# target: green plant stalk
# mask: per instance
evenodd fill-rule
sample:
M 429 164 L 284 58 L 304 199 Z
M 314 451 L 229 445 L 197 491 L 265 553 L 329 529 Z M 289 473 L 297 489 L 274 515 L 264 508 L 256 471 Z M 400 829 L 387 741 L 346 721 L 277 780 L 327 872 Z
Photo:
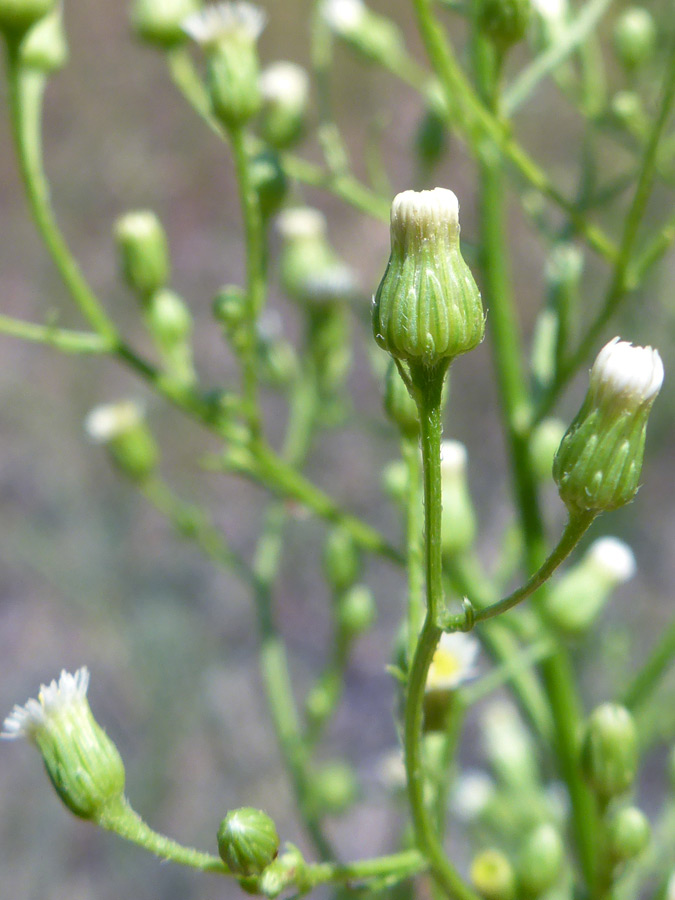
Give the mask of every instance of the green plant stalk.
M 621 703 L 632 711 L 639 710 L 648 700 L 658 685 L 660 680 L 675 660 L 675 620 L 667 628 L 661 639 L 649 656 L 642 668 L 638 671 L 622 694 Z
M 408 663 L 412 660 L 424 617 L 423 531 L 419 513 L 419 502 L 421 485 L 419 443 L 415 440 L 404 438 L 402 442 L 402 453 L 407 473 L 406 518 L 405 524 L 406 540 L 406 567 L 408 582 L 407 617 Z
M 96 821 L 99 826 L 114 833 L 163 859 L 206 872 L 229 875 L 230 873 L 224 862 L 218 857 L 182 845 L 152 830 L 131 807 L 124 797 L 121 800 L 109 804 L 99 815 Z
M 324 863 L 306 866 L 305 875 L 308 884 L 312 889 L 322 884 L 335 883 L 357 883 L 384 876 L 402 879 L 425 871 L 428 867 L 422 855 L 417 850 L 408 850 L 396 854 L 344 864 L 334 863 Z
M 97 355 L 109 353 L 111 349 L 111 344 L 98 334 L 59 328 L 50 324 L 45 325 L 28 322 L 0 314 L 0 333 L 34 343 L 43 344 L 65 353 L 76 354 L 88 354 Z
M 404 719 L 404 753 L 409 801 L 417 845 L 420 852 L 428 861 L 434 880 L 447 896 L 459 900 L 478 900 L 477 896 L 466 884 L 445 854 L 431 814 L 424 802 L 424 787 L 425 777 L 421 753 L 424 697 L 428 671 L 442 631 L 437 623 L 441 617 L 443 602 L 441 528 L 441 488 L 440 453 L 442 430 L 442 387 L 448 364 L 443 362 L 435 367 L 411 366 L 411 379 L 419 412 L 423 466 L 425 517 L 425 570 L 427 607 L 425 620 L 419 636 L 408 679 Z

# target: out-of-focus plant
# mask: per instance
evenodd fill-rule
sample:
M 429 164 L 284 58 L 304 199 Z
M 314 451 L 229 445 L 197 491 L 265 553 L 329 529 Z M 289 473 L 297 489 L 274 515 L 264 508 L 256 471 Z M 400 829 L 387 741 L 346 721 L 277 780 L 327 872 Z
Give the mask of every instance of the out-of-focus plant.
M 607 336 L 608 325 L 675 239 L 675 216 L 650 232 L 643 224 L 650 195 L 672 172 L 675 39 L 659 33 L 646 7 L 613 12 L 609 0 L 570 5 L 564 0 L 410 0 L 427 60 L 416 61 L 399 26 L 357 0 L 319 0 L 312 19 L 317 75 L 325 79 L 333 39 L 420 93 L 421 124 L 412 141 L 414 178 L 429 182 L 452 134 L 476 161 L 479 215 L 472 266 L 461 255 L 458 199 L 450 189 L 405 190 L 391 204 L 391 254 L 372 304 L 373 337 L 390 362 L 373 348 L 375 377 L 381 378 L 385 410 L 399 437 L 401 458 L 385 472 L 385 489 L 395 502 L 404 535 L 400 548 L 308 479 L 302 470 L 316 434 L 349 417 L 346 379 L 351 360 L 351 312 L 364 303 L 355 274 L 332 248 L 324 215 L 299 203 L 303 184 L 323 189 L 383 225 L 391 199 L 357 179 L 341 149 L 340 131 L 324 108 L 319 129 L 324 163 L 309 163 L 297 146 L 312 129 L 309 74 L 290 61 L 261 65 L 257 43 L 267 15 L 246 1 L 205 5 L 196 0 L 135 0 L 130 21 L 139 38 L 163 52 L 171 77 L 205 125 L 220 136 L 234 159 L 245 242 L 245 283 L 223 286 L 213 302 L 213 316 L 239 366 L 240 380 L 214 392 L 202 384 L 192 342 L 192 306 L 170 288 L 171 262 L 164 228 L 152 211 L 129 212 L 114 227 L 121 275 L 135 298 L 156 352 L 153 360 L 136 352 L 83 276 L 56 223 L 42 161 L 41 110 L 45 84 L 68 59 L 60 6 L 55 0 L 0 0 L 12 131 L 23 185 L 39 233 L 88 328 L 77 331 L 0 316 L 0 332 L 71 353 L 111 357 L 223 443 L 209 468 L 253 479 L 275 495 L 252 560 L 236 553 L 206 511 L 179 497 L 162 474 L 161 451 L 140 406 L 128 400 L 100 406 L 87 419 L 88 434 L 107 449 L 114 464 L 184 536 L 249 588 L 258 612 L 261 668 L 273 724 L 315 859 L 305 859 L 262 809 L 229 810 L 217 831 L 218 856 L 185 847 L 153 831 L 133 810 L 124 792 L 125 770 L 115 745 L 93 718 L 86 696 L 89 671 L 66 672 L 5 718 L 3 736 L 33 741 L 61 799 L 71 811 L 173 862 L 237 879 L 246 891 L 268 897 L 305 893 L 322 884 L 357 886 L 371 893 L 420 877 L 430 878 L 436 895 L 465 900 L 636 897 L 643 887 L 659 898 L 674 896 L 663 852 L 675 838 L 672 799 L 653 825 L 631 799 L 644 744 L 635 723 L 675 655 L 675 625 L 632 679 L 587 716 L 571 662 L 574 644 L 600 628 L 613 588 L 634 574 L 632 551 L 615 538 L 600 538 L 559 576 L 557 572 L 596 518 L 633 500 L 640 484 L 648 415 L 664 381 L 659 352 Z M 368 555 L 383 557 L 407 579 L 407 613 L 392 657 L 403 770 L 387 779 L 397 804 L 404 783 L 411 828 L 388 856 L 340 861 L 325 833 L 325 818 L 358 802 L 355 772 L 342 759 L 319 765 L 316 755 L 341 698 L 352 649 L 376 618 L 377 598 L 363 580 Z M 479 527 L 467 479 L 472 453 L 456 441 L 442 442 L 444 409 L 453 402 L 447 373 L 485 337 L 486 311 L 511 474 L 516 523 L 504 537 L 505 566 L 482 565 L 476 547 Z M 272 600 L 289 500 L 330 525 L 322 565 L 332 599 L 333 647 L 301 707 L 295 703 L 284 640 L 274 624 Z M 548 77 L 553 79 L 592 136 L 603 131 L 631 154 L 626 177 L 605 181 L 586 142 L 578 196 L 564 194 L 521 143 L 512 118 Z M 551 251 L 530 360 L 523 348 L 511 285 L 504 191 L 512 183 Z M 266 325 L 271 221 L 277 222 L 281 283 L 305 327 L 297 345 Z M 487 771 L 457 772 L 457 749 L 467 711 L 501 687 L 513 697 L 480 707 Z M 549 416 L 567 385 L 596 352 L 584 405 L 568 428 Z M 280 450 L 268 440 L 262 396 L 270 388 L 282 393 L 288 404 L 287 432 Z M 584 314 L 583 258 L 592 252 L 607 269 L 606 293 L 594 313 Z M 555 542 L 544 525 L 542 489 L 553 476 L 567 511 L 567 523 Z M 450 816 L 462 823 L 475 855 L 468 866 L 444 831 Z M 605 19 L 611 24 L 617 65 L 608 73 L 595 35 Z M 460 19 L 468 36 L 466 54 L 457 52 L 449 35 Z M 505 64 L 514 45 L 530 46 L 516 69 Z M 596 211 L 611 206 L 617 228 L 605 231 Z M 543 221 L 543 203 L 558 212 L 555 228 Z M 481 645 L 490 659 L 489 669 L 476 667 Z M 522 584 L 504 590 L 517 571 Z

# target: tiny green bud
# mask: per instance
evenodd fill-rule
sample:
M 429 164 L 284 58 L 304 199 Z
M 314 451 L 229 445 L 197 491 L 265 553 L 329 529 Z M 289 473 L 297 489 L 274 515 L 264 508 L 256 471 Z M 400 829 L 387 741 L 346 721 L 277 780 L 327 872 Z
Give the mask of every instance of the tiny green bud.
M 530 0 L 479 0 L 478 22 L 481 29 L 499 48 L 505 50 L 525 37 L 530 22 L 531 6 Z
M 397 26 L 389 19 L 373 12 L 360 0 L 324 0 L 322 7 L 322 14 L 330 29 L 368 62 L 390 66 L 396 60 L 405 57 L 405 46 L 403 37 Z
M 460 253 L 459 240 L 458 201 L 453 191 L 437 188 L 431 191 L 399 193 L 394 199 L 391 211 L 391 253 L 385 273 L 376 293 L 373 308 L 373 331 L 377 344 L 396 358 L 433 366 L 475 348 L 483 338 L 485 323 L 480 294 L 473 278 Z
M 559 833 L 555 827 L 547 823 L 539 826 L 527 836 L 521 851 L 518 864 L 518 876 L 520 895 L 524 898 L 538 898 L 549 890 L 559 878 L 562 868 L 564 856 L 564 847 Z
M 376 618 L 376 608 L 373 595 L 369 588 L 363 585 L 355 585 L 339 598 L 337 612 L 337 618 L 340 629 L 350 638 L 355 638 L 371 628 Z
M 359 576 L 362 566 L 360 553 L 350 533 L 344 528 L 338 526 L 331 530 L 325 543 L 323 558 L 325 577 L 332 588 L 338 593 L 348 590 L 355 582 Z
M 220 289 L 213 301 L 212 308 L 214 317 L 226 330 L 230 334 L 237 330 L 245 320 L 246 310 L 246 295 L 244 290 L 236 285 L 227 285 Z
M 305 69 L 291 62 L 281 61 L 271 65 L 264 70 L 260 78 L 260 90 L 262 97 L 262 108 L 260 124 L 262 135 L 274 148 L 285 149 L 297 142 L 304 129 L 306 109 L 309 91 L 309 79 Z
M 264 812 L 255 808 L 245 807 L 230 811 L 220 824 L 217 836 L 218 848 L 220 856 L 234 874 L 244 876 L 260 875 L 276 857 L 279 849 L 279 839 L 274 821 Z
M 89 682 L 89 671 L 83 666 L 74 675 L 63 670 L 57 683 L 55 679 L 47 686 L 42 684 L 37 700 L 31 699 L 22 707 L 16 706 L 3 723 L 2 737 L 9 739 L 27 738 L 33 742 L 41 753 L 46 770 L 53 785 L 65 805 L 78 817 L 97 821 L 109 805 L 123 801 L 125 778 L 124 765 L 116 747 L 93 717 L 86 695 Z
M 635 137 L 642 138 L 646 133 L 650 123 L 650 118 L 646 111 L 641 96 L 634 90 L 622 90 L 615 93 L 611 99 L 611 112 L 618 124 Z
M 20 51 L 21 61 L 24 66 L 46 73 L 58 71 L 66 64 L 68 57 L 68 49 L 63 22 L 62 7 L 59 6 L 35 24 L 30 30 L 21 44 Z
M 382 482 L 383 490 L 390 499 L 396 503 L 404 504 L 407 496 L 409 482 L 407 469 L 405 463 L 401 460 L 395 460 L 388 464 L 384 469 L 382 473 Z
M 516 894 L 516 882 L 514 870 L 507 857 L 500 851 L 496 849 L 489 849 L 481 852 L 476 856 L 471 864 L 470 873 L 471 880 L 476 890 L 484 900 L 515 900 Z
M 636 347 L 615 337 L 600 351 L 591 370 L 589 390 L 581 409 L 564 436 L 554 461 L 553 474 L 561 496 L 571 513 L 582 511 L 598 512 L 619 507 L 632 500 L 638 489 L 642 463 L 648 415 L 663 382 L 663 365 L 658 352 L 649 347 Z
M 184 21 L 183 27 L 187 34 L 203 47 L 207 56 L 207 86 L 213 112 L 227 128 L 240 127 L 259 113 L 262 101 L 259 85 L 259 64 L 256 44 L 265 24 L 265 13 L 252 4 L 238 0 L 238 2 L 225 2 L 209 6 Z
M 465 446 L 457 441 L 444 441 L 441 447 L 442 522 L 442 533 L 441 540 L 443 552 L 448 557 L 455 556 L 469 549 L 473 544 L 476 533 L 476 517 L 471 499 L 466 475 L 467 455 Z
M 0 32 L 16 37 L 21 37 L 33 25 L 56 8 L 58 0 L 0 0 Z
M 614 30 L 614 45 L 618 58 L 626 69 L 633 70 L 640 68 L 653 56 L 657 40 L 657 31 L 653 17 L 647 9 L 635 6 L 627 9 L 620 15 Z
M 388 416 L 399 428 L 402 434 L 410 438 L 416 437 L 419 433 L 419 418 L 417 405 L 411 396 L 397 369 L 395 362 L 392 358 L 389 362 L 385 378 L 384 407 Z
M 301 853 L 298 848 L 287 842 L 285 852 L 278 856 L 265 870 L 262 874 L 259 883 L 259 890 L 264 896 L 273 900 L 287 888 L 292 886 L 297 887 L 299 893 L 305 892 L 310 888 L 305 883 L 305 871 L 306 865 Z
M 638 856 L 645 850 L 649 843 L 651 835 L 651 828 L 648 820 L 642 811 L 634 807 L 626 807 L 615 812 L 611 817 L 608 823 L 608 842 L 611 855 L 616 862 L 625 862 Z
M 483 743 L 486 755 L 500 783 L 517 791 L 530 788 L 537 781 L 537 758 L 530 736 L 516 708 L 507 701 L 495 701 L 486 708 L 482 721 Z
M 535 474 L 542 483 L 550 482 L 552 475 L 553 462 L 556 454 L 566 430 L 565 425 L 558 419 L 545 419 L 533 430 L 530 446 L 530 456 Z
M 165 285 L 168 279 L 170 267 L 167 241 L 165 232 L 157 216 L 151 211 L 140 211 L 126 214 L 117 221 L 114 231 L 123 275 L 131 289 L 144 299 Z
M 200 0 L 135 0 L 131 13 L 132 26 L 137 35 L 143 40 L 162 48 L 169 49 L 186 40 L 187 36 L 182 26 L 184 21 L 189 17 L 198 13 L 201 6 Z
M 157 445 L 145 422 L 141 407 L 133 401 L 123 401 L 118 403 L 99 406 L 93 409 L 88 416 L 85 423 L 85 431 L 94 442 L 105 445 L 116 465 L 129 477 L 135 480 L 144 480 L 152 474 L 158 464 L 159 454 Z
M 159 343 L 167 347 L 174 346 L 187 340 L 192 333 L 193 323 L 190 311 L 183 299 L 173 291 L 168 289 L 163 289 L 153 294 L 148 301 L 146 319 L 151 332 Z
M 629 711 L 623 707 L 615 704 L 608 703 L 596 708 L 589 719 L 583 741 L 581 753 L 581 763 L 584 774 L 591 787 L 604 802 L 625 792 L 633 783 L 637 772 L 638 758 L 637 736 L 634 721 Z
M 567 636 L 578 636 L 588 630 L 598 618 L 612 591 L 619 585 L 627 581 L 634 575 L 636 567 L 634 555 L 628 546 L 615 537 L 604 537 L 593 543 L 579 564 L 572 568 L 553 584 L 545 600 L 546 615 L 553 626 Z
M 257 194 L 261 214 L 266 221 L 279 211 L 288 191 L 288 181 L 278 155 L 272 151 L 263 151 L 252 158 L 250 164 L 250 176 L 252 184 Z
M 334 761 L 325 764 L 313 777 L 311 783 L 312 800 L 315 808 L 325 814 L 332 815 L 340 815 L 347 811 L 355 802 L 359 793 L 359 786 L 353 767 L 346 763 L 339 761 Z

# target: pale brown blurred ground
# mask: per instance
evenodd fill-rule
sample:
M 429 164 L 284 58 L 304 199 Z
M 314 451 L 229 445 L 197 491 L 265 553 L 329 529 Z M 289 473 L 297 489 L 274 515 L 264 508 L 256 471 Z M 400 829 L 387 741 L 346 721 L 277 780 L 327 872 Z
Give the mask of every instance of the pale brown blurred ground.
M 157 826 L 187 843 L 213 848 L 215 828 L 229 806 L 262 805 L 278 819 L 283 838 L 305 845 L 279 761 L 257 674 L 253 615 L 244 590 L 174 537 L 157 514 L 111 472 L 102 454 L 83 439 L 82 420 L 91 405 L 129 393 L 144 398 L 143 388 L 106 361 L 70 358 L 0 336 L 0 715 L 35 692 L 40 682 L 85 662 L 92 669 L 91 706 L 124 752 L 133 804 Z M 137 45 L 129 36 L 123 5 L 93 0 L 66 7 L 72 62 L 48 87 L 46 121 L 46 156 L 59 218 L 86 271 L 114 317 L 142 344 L 134 303 L 116 281 L 110 231 L 115 216 L 130 208 L 150 206 L 161 215 L 169 232 L 177 289 L 185 293 L 196 315 L 198 355 L 207 381 L 232 376 L 232 366 L 209 315 L 210 299 L 219 284 L 242 277 L 241 242 L 235 188 L 227 152 L 197 121 L 174 91 L 160 56 Z M 235 887 L 165 865 L 67 816 L 46 784 L 36 754 L 20 743 L 0 746 L 0 864 L 2 895 L 20 900 L 209 899 L 239 894 Z M 346 857 L 387 850 L 398 827 L 376 784 L 377 760 L 394 743 L 392 682 L 384 672 L 402 602 L 403 582 L 391 568 L 375 563 L 368 569 L 380 613 L 378 627 L 358 648 L 327 756 L 342 753 L 356 764 L 364 785 L 364 803 L 350 818 L 331 826 Z M 626 666 L 630 667 L 671 616 L 672 586 L 675 582 L 672 444 L 673 391 L 655 407 L 644 486 L 635 504 L 601 526 L 632 541 L 641 573 L 616 599 L 616 619 L 643 630 Z M 331 434 L 320 442 L 310 462 L 310 474 L 345 503 L 397 538 L 396 518 L 379 491 L 378 470 L 397 453 L 364 357 L 365 331 L 358 339 L 352 396 L 361 421 L 377 425 Z M 449 432 L 470 447 L 470 475 L 482 525 L 481 552 L 488 559 L 509 513 L 508 488 L 487 344 L 455 367 Z M 18 186 L 5 116 L 0 117 L 0 309 L 36 321 L 58 308 L 64 323 L 80 325 L 34 233 Z M 408 150 L 419 111 L 414 96 L 340 52 L 334 93 L 339 114 L 357 161 L 376 111 L 389 121 L 383 146 L 393 192 L 410 186 L 414 171 Z M 252 548 L 265 494 L 250 486 L 201 474 L 194 461 L 214 443 L 191 430 L 181 417 L 150 397 L 148 412 L 165 449 L 166 469 L 184 494 L 207 499 L 235 545 L 246 553 Z M 317 567 L 322 531 L 311 520 L 292 523 L 278 598 L 279 618 L 288 636 L 300 685 L 320 665 L 326 633 L 326 595 Z M 552 91 L 542 91 L 520 122 L 526 142 L 567 190 L 573 186 L 577 131 L 573 115 Z M 387 254 L 388 230 L 319 193 L 305 194 L 329 214 L 331 237 L 358 273 L 366 294 L 375 286 Z M 673 370 L 672 255 L 623 319 L 622 336 L 656 343 Z M 527 334 L 541 293 L 542 250 L 514 201 L 509 221 L 518 301 Z M 263 58 L 307 60 L 307 2 L 266 3 L 272 25 L 262 40 Z M 462 204 L 464 234 L 471 239 L 475 217 L 475 173 L 456 142 L 435 181 L 454 188 Z M 608 697 L 609 684 L 595 673 L 586 680 L 588 702 Z M 586 281 L 588 297 L 599 282 L 599 268 L 591 263 Z M 657 197 L 654 213 L 666 212 L 673 198 L 664 192 Z M 577 384 L 562 407 L 571 414 L 581 389 Z M 388 4 L 405 27 L 407 4 Z M 279 433 L 279 415 L 272 406 L 272 428 Z M 271 303 L 288 313 L 274 290 Z

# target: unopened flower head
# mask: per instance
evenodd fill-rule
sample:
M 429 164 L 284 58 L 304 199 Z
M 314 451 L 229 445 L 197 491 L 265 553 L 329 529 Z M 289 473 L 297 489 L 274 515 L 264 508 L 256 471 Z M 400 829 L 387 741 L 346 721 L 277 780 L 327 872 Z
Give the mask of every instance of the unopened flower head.
M 97 406 L 90 412 L 85 421 L 85 430 L 92 441 L 106 446 L 113 460 L 125 474 L 134 479 L 144 479 L 153 472 L 158 462 L 159 450 L 145 420 L 142 407 L 134 401 L 127 400 L 116 403 Z
M 426 691 L 447 691 L 454 690 L 477 674 L 478 669 L 476 664 L 479 651 L 479 641 L 474 637 L 466 633 L 459 632 L 455 633 L 444 633 L 441 637 L 433 657 L 429 671 L 426 686 Z
M 322 15 L 329 26 L 333 31 L 342 36 L 347 35 L 359 28 L 366 16 L 366 8 L 362 0 L 324 0 L 322 7 Z
M 450 440 L 442 443 L 441 450 L 442 518 L 441 542 L 444 554 L 449 557 L 456 556 L 471 547 L 475 539 L 477 528 L 475 512 L 470 494 L 466 471 L 467 467 L 467 449 L 460 441 Z
M 58 681 L 54 680 L 48 685 L 42 685 L 36 699 L 29 699 L 24 706 L 15 706 L 4 722 L 1 736 L 6 739 L 27 738 L 36 745 L 41 754 L 48 774 L 58 794 L 71 811 L 82 818 L 96 819 L 108 804 L 122 800 L 125 780 L 124 766 L 117 749 L 94 719 L 86 696 L 89 682 L 89 672 L 85 666 L 72 674 L 63 670 Z
M 208 5 L 202 10 L 187 17 L 183 22 L 183 29 L 189 37 L 205 48 L 216 46 L 223 40 L 242 37 L 252 42 L 256 42 L 265 27 L 266 15 L 262 9 L 250 3 L 240 0 L 240 2 L 225 2 Z
M 307 239 L 312 239 L 325 236 L 327 227 L 325 217 L 320 211 L 310 207 L 294 207 L 285 210 L 277 217 L 276 224 L 278 231 L 284 240 L 289 241 Z
M 170 48 L 186 40 L 187 36 L 182 26 L 185 20 L 189 17 L 198 14 L 201 5 L 200 0 L 134 0 L 131 15 L 132 26 L 140 38 L 161 48 Z
M 527 731 L 514 704 L 504 700 L 498 700 L 490 704 L 485 711 L 482 721 L 483 741 L 485 752 L 500 780 L 509 785 L 516 787 L 533 784 L 537 777 L 537 767 L 533 748 Z
M 20 45 L 21 65 L 46 73 L 50 73 L 59 70 L 66 64 L 68 57 L 68 46 L 63 21 L 63 13 L 61 3 L 56 8 L 32 27 Z
M 589 391 L 580 411 L 565 435 L 555 458 L 553 472 L 561 497 L 571 511 L 600 511 L 619 507 L 632 499 L 638 488 L 643 456 L 648 415 L 662 384 L 664 375 L 663 365 L 658 352 L 650 347 L 636 347 L 615 337 L 600 352 L 591 370 Z
M 294 63 L 280 60 L 266 68 L 261 75 L 259 85 L 263 103 L 260 124 L 262 135 L 276 149 L 286 149 L 299 139 L 304 129 L 306 109 L 309 91 L 309 80 L 306 70 Z
M 144 302 L 153 293 L 165 285 L 169 277 L 170 267 L 168 244 L 164 229 L 159 219 L 154 212 L 146 210 L 128 212 L 120 217 L 115 224 L 114 233 L 119 255 L 122 274 L 130 287 Z
M 92 409 L 85 421 L 85 430 L 90 439 L 96 443 L 105 444 L 114 439 L 137 427 L 144 419 L 143 409 L 137 402 L 129 400 L 111 404 L 102 404 Z
M 17 37 L 23 36 L 27 30 L 37 22 L 56 8 L 58 0 L 0 0 L 0 32 Z
M 590 547 L 587 555 L 590 563 L 612 584 L 621 584 L 631 579 L 636 571 L 636 563 L 634 554 L 630 547 L 618 538 L 608 536 L 596 540 Z
M 285 210 L 277 217 L 277 228 L 284 242 L 280 261 L 281 281 L 286 293 L 295 300 L 304 304 L 325 305 L 351 297 L 356 292 L 356 282 L 352 270 L 336 255 L 327 238 L 327 225 L 325 217 L 320 211 L 310 207 L 298 207 Z
M 373 307 L 373 329 L 376 342 L 396 358 L 430 367 L 473 349 L 483 338 L 485 324 L 480 294 L 473 278 L 460 253 L 459 240 L 458 201 L 453 191 L 441 188 L 428 191 L 406 191 L 396 196 L 391 208 L 391 252 L 386 271 L 375 296 Z

